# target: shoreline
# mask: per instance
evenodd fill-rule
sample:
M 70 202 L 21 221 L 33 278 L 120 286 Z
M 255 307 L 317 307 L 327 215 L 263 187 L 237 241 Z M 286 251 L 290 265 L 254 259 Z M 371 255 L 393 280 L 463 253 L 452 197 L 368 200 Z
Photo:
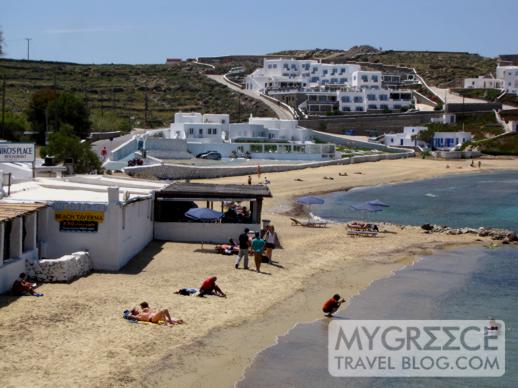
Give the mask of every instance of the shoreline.
M 180 368 L 171 367 L 171 363 L 176 357 L 172 353 L 162 360 L 142 379 L 154 386 L 163 386 L 168 385 L 192 387 L 232 387 L 241 381 L 260 353 L 278 344 L 279 338 L 285 336 L 298 325 L 315 322 L 325 318 L 320 308 L 323 298 L 333 294 L 338 288 L 343 287 L 344 278 L 352 282 L 347 289 L 340 292 L 341 296 L 346 298 L 347 302 L 340 310 L 346 310 L 351 301 L 377 281 L 391 277 L 404 268 L 411 267 L 425 256 L 431 256 L 443 251 L 474 246 L 483 246 L 482 242 L 450 243 L 436 243 L 422 247 L 415 246 L 407 247 L 388 253 L 391 260 L 383 263 L 365 264 L 360 258 L 346 268 L 330 270 L 324 270 L 309 277 L 307 287 L 297 291 L 282 301 L 270 307 L 258 321 L 250 319 L 237 326 L 217 328 L 199 341 L 176 350 L 185 352 Z M 264 327 L 273 328 L 270 332 L 251 339 L 251 334 Z M 240 347 L 240 354 L 236 355 L 232 348 L 236 345 L 246 343 L 246 348 Z M 206 358 L 206 348 L 219 349 Z M 364 279 L 355 282 L 354 277 L 360 273 L 366 275 Z M 183 364 L 190 364 L 189 371 L 184 374 Z

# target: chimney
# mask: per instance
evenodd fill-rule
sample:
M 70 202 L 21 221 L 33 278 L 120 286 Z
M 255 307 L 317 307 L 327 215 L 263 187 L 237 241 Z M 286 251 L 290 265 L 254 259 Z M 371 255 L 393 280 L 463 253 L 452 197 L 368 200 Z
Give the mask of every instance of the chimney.
M 119 187 L 109 187 L 107 188 L 108 196 L 108 204 L 110 205 L 114 205 L 119 203 Z

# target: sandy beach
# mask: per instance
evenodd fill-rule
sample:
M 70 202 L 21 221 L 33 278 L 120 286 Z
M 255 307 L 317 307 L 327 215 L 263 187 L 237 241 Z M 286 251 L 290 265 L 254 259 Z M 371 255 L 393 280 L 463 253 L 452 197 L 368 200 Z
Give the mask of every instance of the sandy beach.
M 449 245 L 482 243 L 476 235 L 424 234 L 420 228 L 381 225 L 386 232 L 373 239 L 347 237 L 343 225 L 336 224 L 320 229 L 293 227 L 287 214 L 292 210 L 293 198 L 300 195 L 345 190 L 353 187 L 392 183 L 479 171 L 469 166 L 469 161 L 443 161 L 409 159 L 341 166 L 333 166 L 280 173 L 267 174 L 273 196 L 263 204 L 263 218 L 272 219 L 283 248 L 273 251 L 277 266 L 264 266 L 265 274 L 233 268 L 233 257 L 214 254 L 213 245 L 153 242 L 119 274 L 95 273 L 69 284 L 44 284 L 39 289 L 45 298 L 0 296 L 0 346 L 3 351 L 0 364 L 3 386 L 184 386 L 211 387 L 228 386 L 238 379 L 258 351 L 273 344 L 276 338 L 298 322 L 321 318 L 321 302 L 337 291 L 348 299 L 375 280 L 413 262 L 418 256 Z M 185 325 L 171 327 L 130 323 L 122 319 L 122 311 L 146 300 L 153 307 L 168 308 L 173 316 L 184 319 Z M 229 297 L 202 298 L 178 296 L 173 292 L 182 287 L 197 287 L 208 275 L 217 275 L 219 284 Z M 518 159 L 483 159 L 480 171 L 518 169 Z M 231 177 L 212 180 L 223 183 L 246 183 L 246 177 Z

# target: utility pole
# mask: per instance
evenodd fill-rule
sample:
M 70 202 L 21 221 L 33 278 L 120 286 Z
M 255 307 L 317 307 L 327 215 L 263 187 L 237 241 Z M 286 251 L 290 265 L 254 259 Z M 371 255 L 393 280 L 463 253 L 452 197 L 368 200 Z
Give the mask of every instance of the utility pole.
M 31 38 L 25 38 L 25 39 L 27 42 L 27 61 L 31 60 L 30 59 L 30 41 L 33 39 Z
M 238 113 L 237 122 L 240 122 L 241 110 L 241 98 L 242 94 L 240 92 L 238 95 Z
M 6 78 L 4 73 L 3 77 L 2 94 L 2 98 L 1 107 L 2 113 L 1 118 L 2 130 L 1 135 L 2 133 L 2 138 L 5 139 L 5 109 L 6 89 Z
M 144 124 L 146 129 L 148 126 L 148 109 L 149 105 L 148 100 L 148 92 L 146 87 L 144 106 Z

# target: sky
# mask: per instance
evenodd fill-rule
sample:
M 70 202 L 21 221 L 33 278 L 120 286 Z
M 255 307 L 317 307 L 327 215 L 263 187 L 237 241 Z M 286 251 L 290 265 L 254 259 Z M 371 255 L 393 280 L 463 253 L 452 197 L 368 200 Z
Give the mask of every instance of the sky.
M 518 35 L 516 31 L 518 8 L 518 0 L 333 0 L 260 0 L 87 0 L 0 0 L 0 28 L 3 32 L 7 58 L 25 59 L 27 55 L 27 42 L 24 38 L 30 38 L 30 59 L 85 63 L 164 63 L 167 57 L 187 58 L 237 54 L 264 54 L 281 50 L 323 48 L 347 49 L 355 45 L 368 44 L 378 48 L 397 50 L 467 51 L 493 57 L 501 54 L 518 53 Z

